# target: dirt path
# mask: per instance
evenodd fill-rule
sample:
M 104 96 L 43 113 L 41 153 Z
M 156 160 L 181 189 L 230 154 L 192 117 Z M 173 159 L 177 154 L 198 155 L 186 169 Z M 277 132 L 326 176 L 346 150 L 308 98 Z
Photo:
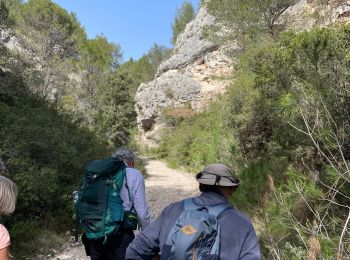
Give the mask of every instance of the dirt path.
M 148 177 L 145 182 L 146 186 L 146 195 L 151 211 L 153 219 L 157 217 L 165 206 L 172 202 L 191 196 L 198 194 L 198 185 L 193 176 L 189 174 L 181 172 L 181 171 L 168 168 L 165 163 L 154 160 L 148 160 L 146 167 L 149 176 Z M 63 253 L 61 253 L 52 258 L 47 258 L 45 259 L 58 260 L 86 260 L 90 259 L 86 257 L 84 249 L 80 242 L 75 244 L 73 236 L 69 242 L 62 249 Z

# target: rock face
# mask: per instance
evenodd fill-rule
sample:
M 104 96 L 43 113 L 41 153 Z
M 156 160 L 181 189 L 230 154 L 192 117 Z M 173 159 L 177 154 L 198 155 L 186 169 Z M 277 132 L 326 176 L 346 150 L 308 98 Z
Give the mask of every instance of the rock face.
M 166 110 L 184 107 L 191 109 L 195 112 L 202 111 L 219 93 L 224 93 L 228 82 L 223 79 L 223 75 L 231 75 L 234 71 L 235 58 L 226 56 L 226 51 L 229 47 L 231 52 L 237 50 L 239 46 L 218 46 L 203 37 L 202 29 L 207 25 L 213 24 L 216 20 L 205 11 L 202 7 L 194 20 L 187 25 L 183 33 L 179 35 L 172 56 L 160 65 L 154 80 L 148 83 L 140 85 L 135 98 L 136 103 L 135 108 L 138 115 L 137 119 L 139 134 L 139 141 L 150 148 L 158 145 L 161 139 L 161 135 L 166 125 L 162 116 Z M 350 1 L 344 0 L 329 0 L 325 5 L 319 5 L 316 0 L 300 0 L 293 6 L 287 9 L 277 22 L 284 26 L 288 30 L 300 31 L 309 29 L 315 26 L 325 26 L 338 21 L 350 21 Z
M 194 111 L 200 111 L 204 109 L 210 101 L 214 99 L 217 94 L 225 91 L 227 82 L 219 79 L 221 76 L 231 72 L 233 67 L 232 60 L 225 56 L 225 48 L 221 47 L 203 38 L 202 30 L 204 26 L 212 24 L 215 20 L 202 7 L 199 11 L 195 19 L 186 26 L 185 30 L 178 38 L 171 57 L 160 65 L 154 80 L 148 83 L 140 85 L 135 98 L 136 103 L 135 107 L 138 115 L 137 119 L 139 132 L 139 138 L 142 143 L 148 146 L 153 147 L 158 145 L 161 137 L 161 133 L 165 126 L 162 117 L 162 113 L 167 109 L 182 107 L 188 107 Z
M 329 25 L 336 22 L 350 22 L 350 0 L 332 0 L 324 1 L 323 5 L 318 4 L 317 0 L 300 0 L 293 6 L 287 9 L 287 11 L 280 18 L 286 26 L 287 30 L 303 31 L 312 28 L 313 26 L 317 26 L 321 27 Z

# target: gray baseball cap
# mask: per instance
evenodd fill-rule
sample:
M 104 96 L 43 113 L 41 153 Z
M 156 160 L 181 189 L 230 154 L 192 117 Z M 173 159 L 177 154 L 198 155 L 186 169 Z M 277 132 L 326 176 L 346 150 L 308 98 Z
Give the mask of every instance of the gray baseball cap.
M 234 174 L 233 170 L 229 167 L 223 164 L 210 164 L 203 169 L 203 171 L 199 172 L 196 176 L 197 181 L 200 183 L 208 185 L 229 186 L 239 186 L 240 182 L 240 181 Z

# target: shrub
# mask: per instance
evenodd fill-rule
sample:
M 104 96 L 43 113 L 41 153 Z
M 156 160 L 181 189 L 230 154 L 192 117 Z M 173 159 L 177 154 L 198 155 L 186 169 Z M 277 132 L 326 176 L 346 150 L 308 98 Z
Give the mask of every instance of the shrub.
M 13 253 L 16 257 L 25 257 L 21 254 L 30 254 L 40 247 L 40 241 L 35 240 L 47 229 L 62 233 L 72 226 L 72 207 L 71 192 L 77 187 L 82 174 L 81 169 L 87 161 L 107 154 L 106 145 L 95 137 L 93 133 L 79 126 L 78 122 L 70 115 L 62 112 L 53 105 L 44 99 L 23 91 L 24 85 L 17 77 L 12 89 L 13 94 L 9 93 L 6 97 L 0 100 L 0 116 L 1 120 L 0 129 L 0 156 L 6 164 L 6 175 L 15 181 L 19 189 L 18 201 L 16 211 L 11 217 L 5 219 L 5 224 L 9 229 L 12 235 Z M 39 243 L 29 251 L 29 241 Z M 9 80 L 15 77 L 9 75 L 4 75 Z

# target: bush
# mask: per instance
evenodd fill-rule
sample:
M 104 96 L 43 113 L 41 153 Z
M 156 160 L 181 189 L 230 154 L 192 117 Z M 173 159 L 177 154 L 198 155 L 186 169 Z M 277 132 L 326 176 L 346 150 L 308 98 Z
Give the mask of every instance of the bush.
M 201 170 L 207 164 L 220 162 L 234 165 L 232 158 L 232 153 L 236 148 L 235 140 L 230 135 L 229 129 L 224 123 L 222 116 L 223 112 L 226 108 L 219 103 L 209 108 L 208 111 L 197 115 L 190 110 L 182 109 L 173 109 L 167 112 L 167 116 L 172 115 L 171 119 L 176 115 L 175 119 L 172 121 L 176 127 L 165 134 L 159 149 L 158 153 L 167 160 L 172 167 L 186 167 L 188 170 L 195 171 Z
M 348 76 L 349 71 L 348 62 L 350 26 L 335 26 L 327 28 L 317 28 L 308 32 L 283 34 L 280 40 L 267 46 L 248 50 L 242 57 L 237 78 L 231 89 L 231 125 L 240 144 L 245 157 L 250 162 L 258 159 L 279 158 L 285 157 L 291 166 L 289 170 L 281 173 L 282 181 L 276 184 L 276 189 L 269 197 L 269 204 L 261 204 L 267 232 L 262 238 L 270 256 L 291 259 L 297 250 L 303 257 L 310 256 L 330 258 L 336 255 L 349 256 L 346 250 L 347 238 L 344 236 L 334 244 L 334 240 L 347 228 L 343 224 L 349 212 L 344 206 L 349 204 L 349 190 L 343 187 L 349 187 L 348 169 L 349 153 L 349 100 Z M 248 172 L 248 176 L 261 176 L 256 173 L 267 171 L 263 168 Z M 260 193 L 259 189 L 252 187 L 254 191 Z M 260 201 L 251 200 L 255 204 Z
M 72 226 L 72 205 L 71 192 L 77 187 L 82 174 L 81 169 L 87 161 L 107 154 L 106 144 L 95 138 L 94 134 L 88 130 L 80 127 L 78 123 L 68 114 L 62 112 L 52 104 L 41 98 L 24 91 L 25 87 L 20 79 L 6 72 L 4 76 L 9 81 L 15 78 L 12 92 L 2 96 L 0 103 L 0 116 L 1 120 L 0 129 L 0 157 L 5 161 L 7 171 L 4 173 L 18 185 L 19 191 L 17 206 L 15 214 L 9 218 L 5 218 L 5 225 L 10 229 L 13 247 L 12 253 L 17 257 L 23 258 L 23 254 L 30 254 L 40 247 L 40 241 L 35 240 L 47 229 L 62 233 Z M 30 250 L 27 246 L 30 241 L 39 243 Z

